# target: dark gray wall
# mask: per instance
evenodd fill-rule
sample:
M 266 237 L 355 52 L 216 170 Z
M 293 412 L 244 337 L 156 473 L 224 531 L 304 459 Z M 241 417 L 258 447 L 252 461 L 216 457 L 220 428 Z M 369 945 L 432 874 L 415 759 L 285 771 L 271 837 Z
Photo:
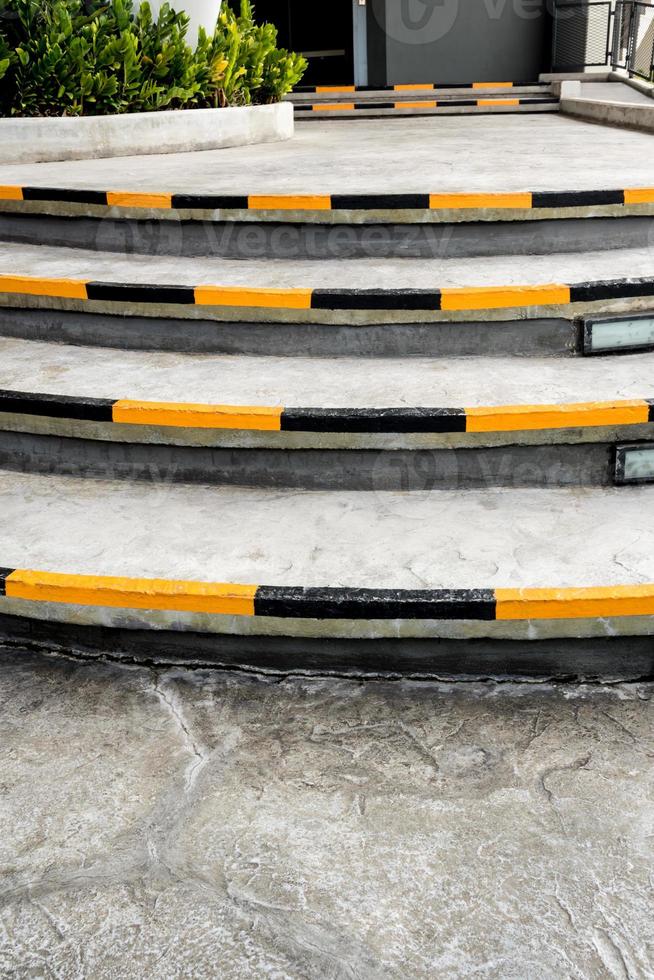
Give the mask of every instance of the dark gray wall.
M 378 84 L 384 71 L 388 85 L 415 82 L 468 83 L 475 81 L 531 81 L 537 79 L 539 72 L 549 68 L 550 27 L 545 0 L 384 0 L 369 0 L 369 44 L 370 76 Z M 379 38 L 385 32 L 385 67 L 379 49 Z

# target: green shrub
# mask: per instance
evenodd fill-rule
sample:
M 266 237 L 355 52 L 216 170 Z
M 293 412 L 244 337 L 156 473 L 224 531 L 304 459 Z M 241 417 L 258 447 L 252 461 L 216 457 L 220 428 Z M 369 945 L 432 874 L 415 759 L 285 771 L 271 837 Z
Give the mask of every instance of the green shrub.
M 43 0 L 7 0 L 0 16 L 0 115 L 41 116 L 80 115 L 153 111 L 167 109 L 257 104 L 277 101 L 299 81 L 306 68 L 305 58 L 277 48 L 277 31 L 272 24 L 255 25 L 251 0 L 241 0 L 240 15 L 224 4 L 213 38 L 201 31 L 195 51 L 185 42 L 189 18 L 165 5 L 154 21 L 147 1 L 134 14 L 131 0 Z

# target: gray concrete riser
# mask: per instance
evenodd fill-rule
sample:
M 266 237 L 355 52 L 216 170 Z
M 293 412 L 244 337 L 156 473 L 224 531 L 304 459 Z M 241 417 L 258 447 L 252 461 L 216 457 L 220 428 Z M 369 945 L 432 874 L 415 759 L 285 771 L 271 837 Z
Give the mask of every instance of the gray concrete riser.
M 242 643 L 244 648 L 256 651 L 261 643 L 264 651 L 268 646 L 282 648 L 289 639 L 305 641 L 340 641 L 343 649 L 354 653 L 361 641 L 393 641 L 399 650 L 405 641 L 427 641 L 436 647 L 436 643 L 459 644 L 486 642 L 521 642 L 526 646 L 543 641 L 557 641 L 566 649 L 573 649 L 582 640 L 633 639 L 640 643 L 649 637 L 654 644 L 654 616 L 601 617 L 513 622 L 483 622 L 467 620 L 363 619 L 351 620 L 236 616 L 194 613 L 137 610 L 0 598 L 0 618 L 10 617 L 17 621 L 26 620 L 41 624 L 44 631 L 62 629 L 71 626 L 150 633 L 154 644 L 160 634 L 201 634 L 222 641 Z
M 264 431 L 107 423 L 1 413 L 0 432 L 79 441 L 85 443 L 109 443 L 118 446 L 167 447 L 171 452 L 197 450 L 238 452 L 265 451 L 274 455 L 298 453 L 302 451 L 325 453 L 327 458 L 339 452 L 384 453 L 475 453 L 487 450 L 510 452 L 514 448 L 597 446 L 601 444 L 609 446 L 619 442 L 653 441 L 654 424 L 597 426 L 540 430 L 450 433 L 411 432 L 407 433 Z
M 0 217 L 0 240 L 24 244 L 38 244 L 112 252 L 192 257 L 219 256 L 239 259 L 402 258 L 440 258 L 580 252 L 590 249 L 648 248 L 654 238 L 654 216 L 606 217 L 434 224 L 300 224 L 265 222 L 225 222 L 193 220 L 171 221 L 54 216 L 2 213 Z
M 26 432 L 0 431 L 0 467 L 22 472 L 110 479 L 152 481 L 163 484 L 196 482 L 206 484 L 290 489 L 383 491 L 392 490 L 447 490 L 494 487 L 572 487 L 609 486 L 613 483 L 614 443 L 599 442 L 496 446 L 467 449 L 378 450 L 344 449 L 262 449 L 177 446 L 140 443 L 109 442 L 43 435 Z
M 383 675 L 450 678 L 511 678 L 595 680 L 642 679 L 654 677 L 654 636 L 575 638 L 536 640 L 450 639 L 441 637 L 432 639 L 359 639 L 301 638 L 290 636 L 240 636 L 161 630 L 157 631 L 57 623 L 0 614 L 0 642 L 15 645 L 37 650 L 70 652 L 84 656 L 113 657 L 135 663 L 206 665 L 274 673 L 297 672 L 311 674 Z
M 117 207 L 56 201 L 1 201 L 0 206 L 1 215 L 9 217 L 24 216 L 32 218 L 91 218 L 112 222 L 153 222 L 173 226 L 186 222 L 214 226 L 243 224 L 256 226 L 260 224 L 340 227 L 358 225 L 369 227 L 371 236 L 390 225 L 425 225 L 476 224 L 482 232 L 487 225 L 525 222 L 530 224 L 576 219 L 646 217 L 654 217 L 654 204 L 602 204 L 544 208 L 509 208 L 505 207 L 413 209 L 409 208 L 336 210 L 250 209 L 216 209 L 212 210 L 135 207 Z M 428 190 L 416 193 L 432 193 Z
M 295 326 L 332 328 L 337 327 L 360 328 L 382 326 L 429 326 L 436 325 L 454 327 L 483 325 L 487 328 L 512 321 L 527 331 L 531 322 L 576 321 L 587 315 L 650 312 L 654 304 L 651 296 L 621 298 L 580 303 L 458 311 L 383 309 L 333 309 L 255 308 L 163 303 L 150 303 L 67 299 L 48 296 L 0 293 L 0 308 L 10 309 L 72 312 L 84 314 L 101 314 L 128 319 L 135 317 L 152 324 L 151 330 L 163 320 L 186 321 L 185 331 L 194 332 L 197 321 L 212 322 L 215 330 L 228 324 L 240 330 L 242 324 L 275 327 Z M 483 345 L 470 352 L 482 356 L 486 353 Z M 153 350 L 158 348 L 156 339 L 152 344 Z
M 266 354 L 285 356 L 352 356 L 387 357 L 483 355 L 487 357 L 513 355 L 532 356 L 567 355 L 580 350 L 581 330 L 579 323 L 557 317 L 486 322 L 478 321 L 427 324 L 413 323 L 325 326 L 321 324 L 273 324 L 245 322 L 222 323 L 207 319 L 190 322 L 174 315 L 163 318 L 0 306 L 0 336 L 87 346 L 107 347 L 121 349 L 175 351 L 191 353 Z

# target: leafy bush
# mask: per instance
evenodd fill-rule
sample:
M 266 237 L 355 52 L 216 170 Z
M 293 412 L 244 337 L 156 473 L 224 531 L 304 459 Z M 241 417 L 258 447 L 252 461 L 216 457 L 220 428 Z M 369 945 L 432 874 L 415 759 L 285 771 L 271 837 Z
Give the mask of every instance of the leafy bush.
M 307 67 L 303 57 L 277 48 L 277 30 L 272 24 L 255 25 L 251 0 L 241 0 L 239 16 L 224 3 L 214 36 L 201 31 L 195 51 L 185 42 L 189 18 L 164 4 L 155 22 L 147 1 L 134 14 L 130 0 L 7 0 L 0 13 L 0 116 L 100 115 L 105 114 L 276 102 L 298 82 Z

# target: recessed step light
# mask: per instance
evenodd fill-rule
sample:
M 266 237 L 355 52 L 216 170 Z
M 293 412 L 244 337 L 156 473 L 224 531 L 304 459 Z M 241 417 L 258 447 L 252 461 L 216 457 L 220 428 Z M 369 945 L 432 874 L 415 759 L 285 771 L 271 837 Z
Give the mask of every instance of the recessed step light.
M 584 319 L 583 348 L 585 355 L 612 353 L 623 351 L 654 349 L 654 310 L 644 314 L 605 318 Z
M 616 451 L 615 482 L 620 485 L 650 482 L 654 482 L 654 444 L 642 444 L 619 445 Z

